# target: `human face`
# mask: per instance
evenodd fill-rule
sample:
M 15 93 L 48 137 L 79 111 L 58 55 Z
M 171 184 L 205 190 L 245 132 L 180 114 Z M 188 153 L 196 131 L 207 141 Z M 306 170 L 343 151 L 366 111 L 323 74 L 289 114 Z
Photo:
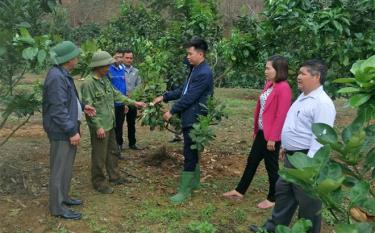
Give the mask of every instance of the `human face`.
M 320 86 L 320 76 L 311 74 L 311 73 L 307 67 L 301 67 L 298 73 L 297 80 L 298 89 L 304 93 L 306 95 Z
M 79 57 L 78 56 L 70 60 L 63 65 L 66 69 L 70 71 L 74 69 L 77 65 L 79 61 Z
M 272 65 L 272 61 L 267 61 L 265 68 L 265 77 L 267 81 L 270 81 L 275 82 L 276 78 L 276 74 L 277 74 L 276 70 L 274 69 Z
M 130 67 L 132 65 L 133 61 L 133 53 L 124 53 L 123 60 L 123 61 L 125 65 L 125 66 Z
M 98 67 L 96 70 L 96 72 L 100 77 L 100 78 L 104 77 L 108 72 L 109 68 L 109 65 L 105 65 L 107 66 Z
M 121 53 L 117 53 L 114 55 L 115 63 L 117 66 L 123 63 L 123 54 Z
M 199 65 L 204 59 L 204 53 L 201 51 L 197 50 L 193 47 L 189 47 L 188 49 L 187 47 L 187 58 L 190 64 L 193 66 Z

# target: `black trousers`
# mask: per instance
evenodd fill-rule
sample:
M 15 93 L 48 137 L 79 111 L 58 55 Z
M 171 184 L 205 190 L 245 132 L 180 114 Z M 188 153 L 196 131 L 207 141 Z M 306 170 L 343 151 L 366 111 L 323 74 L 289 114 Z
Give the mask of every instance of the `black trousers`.
M 303 218 L 308 219 L 313 223 L 312 229 L 309 230 L 308 233 L 319 233 L 321 228 L 321 216 L 320 211 L 322 206 L 322 202 L 318 199 L 313 198 L 306 193 L 298 186 L 294 184 L 288 182 L 284 180 L 280 177 L 276 184 L 276 202 L 272 212 L 272 216 L 271 219 L 268 219 L 264 226 L 268 231 L 274 232 L 277 225 L 283 225 L 287 226 L 289 225 L 296 210 L 299 206 L 298 218 Z M 286 157 L 284 166 L 289 168 L 293 167 L 290 163 Z M 299 152 L 307 153 L 307 150 Z M 288 154 L 293 154 L 293 152 L 288 152 Z
M 136 135 L 135 137 L 136 131 L 136 126 L 137 108 L 134 106 L 128 106 L 129 108 L 129 110 L 126 115 L 127 126 L 128 130 L 128 134 L 129 146 L 135 145 L 136 143 Z
M 189 128 L 184 128 L 182 129 L 184 141 L 184 148 L 183 152 L 184 158 L 184 171 L 191 171 L 189 172 L 195 171 L 196 166 L 198 162 L 198 152 L 195 148 L 195 150 L 191 149 L 191 144 L 192 146 L 193 142 L 189 134 L 192 128 L 191 127 Z
M 123 105 L 121 106 L 115 106 L 115 126 L 116 140 L 118 145 L 123 145 L 124 142 L 123 137 L 123 127 L 126 117 L 128 132 L 129 147 L 136 144 L 136 139 L 135 135 L 136 131 L 136 126 L 135 128 L 137 113 L 137 108 L 133 106 L 129 106 L 128 105 L 129 109 L 128 113 L 124 114 L 125 106 Z
M 275 200 L 275 186 L 279 176 L 278 175 L 279 166 L 278 161 L 280 145 L 280 141 L 275 143 L 275 151 L 271 151 L 267 150 L 267 141 L 265 140 L 263 131 L 259 130 L 256 136 L 254 141 L 248 158 L 246 167 L 241 179 L 236 189 L 240 193 L 244 195 L 247 190 L 249 186 L 252 181 L 260 162 L 264 159 L 269 181 L 269 189 L 267 197 L 267 200 L 274 202 Z
M 123 105 L 119 106 L 115 106 L 115 128 L 116 140 L 118 145 L 123 145 L 124 140 L 123 139 L 123 127 L 125 119 L 125 112 L 124 114 L 125 106 Z

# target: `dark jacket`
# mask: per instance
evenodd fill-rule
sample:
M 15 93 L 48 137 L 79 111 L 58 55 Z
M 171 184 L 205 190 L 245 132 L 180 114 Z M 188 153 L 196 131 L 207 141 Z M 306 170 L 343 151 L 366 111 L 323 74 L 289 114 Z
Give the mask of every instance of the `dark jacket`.
M 43 88 L 43 107 L 42 111 L 43 119 L 43 126 L 48 136 L 52 140 L 67 140 L 79 132 L 78 113 L 78 94 L 73 79 L 68 72 L 68 71 L 60 66 L 54 66 L 49 71 L 45 80 Z M 85 106 L 81 103 L 82 110 Z
M 207 113 L 204 107 L 201 106 L 201 104 L 206 105 L 209 97 L 213 95 L 213 81 L 212 72 L 209 66 L 206 61 L 193 68 L 189 76 L 182 86 L 172 91 L 168 92 L 163 95 L 165 102 L 178 99 L 178 100 L 173 106 L 171 110 L 171 114 L 177 114 L 181 116 L 182 126 L 184 128 L 190 127 L 197 122 L 198 115 L 206 115 Z M 188 85 L 185 95 L 184 91 L 187 85 Z

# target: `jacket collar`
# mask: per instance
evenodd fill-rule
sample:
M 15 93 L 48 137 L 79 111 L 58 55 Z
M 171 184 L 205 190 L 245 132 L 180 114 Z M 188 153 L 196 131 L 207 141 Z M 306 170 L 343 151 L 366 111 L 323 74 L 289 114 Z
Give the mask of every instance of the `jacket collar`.
M 53 65 L 58 69 L 59 69 L 62 74 L 66 77 L 72 79 L 73 79 L 69 71 L 62 66 L 58 65 Z

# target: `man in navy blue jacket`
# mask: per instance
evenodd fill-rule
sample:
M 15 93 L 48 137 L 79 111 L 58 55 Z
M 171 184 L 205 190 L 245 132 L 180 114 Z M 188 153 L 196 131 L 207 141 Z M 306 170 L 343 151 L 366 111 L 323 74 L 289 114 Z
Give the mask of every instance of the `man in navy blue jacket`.
M 77 149 L 81 139 L 80 130 L 80 123 L 83 112 L 90 116 L 94 116 L 97 112 L 92 106 L 83 104 L 78 98 L 78 95 L 73 78 L 70 73 L 78 63 L 78 58 L 80 53 L 80 49 L 70 41 L 64 41 L 51 48 L 51 57 L 55 65 L 50 69 L 45 80 L 43 90 L 43 126 L 48 136 L 50 143 L 50 167 L 49 190 L 49 208 L 52 215 L 68 219 L 81 219 L 81 214 L 66 207 L 83 204 L 81 200 L 70 198 L 69 193 L 73 167 Z
M 170 110 L 164 114 L 164 120 L 169 121 L 174 114 L 178 114 L 181 118 L 184 141 L 184 169 L 181 175 L 180 187 L 178 193 L 170 198 L 173 203 L 178 204 L 183 202 L 186 198 L 190 196 L 192 190 L 198 188 L 200 183 L 200 169 L 198 163 L 198 151 L 191 149 L 192 140 L 189 134 L 194 123 L 198 122 L 198 116 L 207 114 L 206 109 L 200 105 L 206 105 L 209 97 L 213 95 L 213 79 L 211 69 L 205 59 L 205 54 L 208 49 L 207 43 L 202 39 L 196 38 L 189 42 L 186 47 L 187 49 L 187 57 L 189 62 L 193 67 L 187 79 L 182 86 L 172 91 L 166 92 L 165 94 L 154 99 L 154 104 L 157 104 L 163 101 L 166 102 L 173 100 L 177 100 Z

